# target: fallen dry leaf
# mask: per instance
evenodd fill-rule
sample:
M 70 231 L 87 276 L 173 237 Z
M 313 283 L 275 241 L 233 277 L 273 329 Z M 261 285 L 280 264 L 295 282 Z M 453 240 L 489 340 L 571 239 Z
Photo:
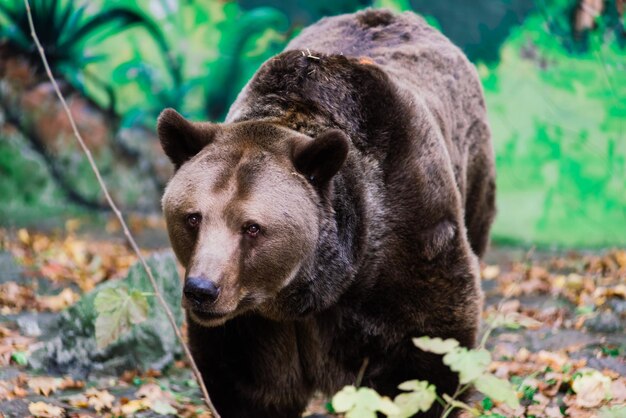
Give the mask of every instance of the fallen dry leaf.
M 616 380 L 611 383 L 610 391 L 612 396 L 612 400 L 621 403 L 626 403 L 626 383 L 621 380 Z
M 28 407 L 29 411 L 32 415 L 36 417 L 47 418 L 60 418 L 64 416 L 65 411 L 63 408 L 45 403 L 46 402 L 31 402 Z
M 89 402 L 87 396 L 81 393 L 64 398 L 69 402 L 69 404 L 77 408 L 88 408 L 89 406 Z
M 134 400 L 131 400 L 121 406 L 120 411 L 125 415 L 131 415 L 139 411 L 144 410 L 150 409 L 151 405 L 149 400 L 145 399 L 138 399 Z
M 59 388 L 61 383 L 61 379 L 57 378 L 41 376 L 42 377 L 34 377 L 29 379 L 28 383 L 28 387 L 36 393 L 47 397 L 54 392 Z
M 37 296 L 38 307 L 42 310 L 46 310 L 55 312 L 60 311 L 72 305 L 80 299 L 80 295 L 75 292 L 70 288 L 66 288 L 57 295 L 47 296 Z
M 576 394 L 575 405 L 585 408 L 593 408 L 598 406 L 605 400 L 611 398 L 611 379 L 595 369 L 587 369 L 580 372 L 583 373 L 572 382 L 572 389 Z
M 138 398 L 142 398 L 149 399 L 150 401 L 165 400 L 173 400 L 171 393 L 162 390 L 160 386 L 154 383 L 148 383 L 141 386 L 139 390 L 135 393 Z
M 487 265 L 489 266 L 485 266 L 482 270 L 482 275 L 483 279 L 488 280 L 492 280 L 496 278 L 500 273 L 500 267 L 496 265 Z
M 108 391 L 104 390 L 100 391 L 94 388 L 89 388 L 85 393 L 85 395 L 88 399 L 88 405 L 93 408 L 98 412 L 105 410 L 110 410 L 113 406 L 113 401 L 116 399 Z
M 72 389 L 80 389 L 84 388 L 85 384 L 85 382 L 84 381 L 76 380 L 68 376 L 67 376 L 62 379 L 59 388 L 63 390 Z

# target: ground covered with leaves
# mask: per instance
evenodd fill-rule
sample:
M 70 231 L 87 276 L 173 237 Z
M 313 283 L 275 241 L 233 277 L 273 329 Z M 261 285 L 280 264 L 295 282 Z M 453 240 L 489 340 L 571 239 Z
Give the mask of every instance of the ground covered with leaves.
M 512 382 L 519 404 L 514 408 L 475 392 L 464 414 L 469 416 L 522 417 L 626 417 L 626 387 L 626 251 L 618 249 L 577 252 L 561 252 L 493 246 L 482 267 L 486 322 L 495 315 L 509 319 L 493 330 L 485 344 L 490 353 L 488 371 L 492 376 Z M 79 222 L 70 221 L 64 230 L 43 233 L 26 230 L 0 230 L 0 415 L 11 417 L 161 416 L 210 417 L 200 400 L 200 392 L 185 361 L 176 352 L 169 362 L 159 361 L 159 367 L 139 370 L 124 363 L 98 368 L 60 367 L 60 363 L 39 363 L 39 368 L 32 367 L 36 354 L 51 336 L 45 324 L 77 306 L 77 302 L 96 287 L 125 278 L 136 258 L 121 237 L 116 239 L 116 225 L 111 223 L 106 238 L 80 232 Z M 152 220 L 137 220 L 133 229 L 150 244 L 147 254 L 168 246 L 160 224 Z M 306 413 L 334 414 L 330 400 L 318 395 Z

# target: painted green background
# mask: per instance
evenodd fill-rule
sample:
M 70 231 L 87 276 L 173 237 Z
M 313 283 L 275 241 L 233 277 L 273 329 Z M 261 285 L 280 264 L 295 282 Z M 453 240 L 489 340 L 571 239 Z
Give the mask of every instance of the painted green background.
M 192 119 L 220 121 L 240 89 L 264 60 L 277 53 L 304 26 L 324 16 L 350 12 L 371 6 L 418 11 L 462 48 L 476 65 L 483 81 L 497 157 L 499 213 L 492 233 L 496 242 L 583 247 L 626 245 L 626 40 L 623 16 L 608 13 L 598 18 L 596 29 L 575 37 L 569 21 L 575 0 L 459 0 L 441 1 L 403 0 L 239 1 L 196 0 L 80 1 L 30 0 L 42 7 L 86 7 L 78 21 L 117 7 L 135 10 L 154 26 L 134 23 L 107 29 L 105 25 L 77 47 L 75 54 L 54 68 L 58 77 L 66 80 L 99 108 L 110 112 L 116 122 L 114 136 L 139 127 L 153 133 L 157 112 L 171 105 Z M 0 111 L 0 222 L 5 225 L 31 224 L 88 212 L 84 206 L 68 198 L 68 192 L 50 177 L 46 161 L 14 130 Z M 0 39 L 10 43 L 20 26 L 0 7 Z M 120 185 L 122 203 L 131 211 L 142 193 L 112 176 Z M 70 186 L 86 192 L 97 190 L 86 166 L 82 185 Z M 0 0 L 3 9 L 15 7 L 17 0 Z M 116 169 L 114 156 L 104 162 L 111 172 Z M 20 54 L 19 44 L 10 44 L 16 54 Z M 153 135 L 145 135 L 145 141 L 156 141 Z M 130 144 L 140 151 L 142 144 Z M 607 10 L 615 3 L 608 0 Z

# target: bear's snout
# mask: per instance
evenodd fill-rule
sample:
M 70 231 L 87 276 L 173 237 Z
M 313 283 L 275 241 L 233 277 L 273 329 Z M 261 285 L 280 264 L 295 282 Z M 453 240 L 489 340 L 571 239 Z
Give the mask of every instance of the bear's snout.
M 211 304 L 216 301 L 220 293 L 220 288 L 214 281 L 199 277 L 189 277 L 186 281 L 183 292 L 186 299 L 197 307 L 199 307 L 205 304 Z

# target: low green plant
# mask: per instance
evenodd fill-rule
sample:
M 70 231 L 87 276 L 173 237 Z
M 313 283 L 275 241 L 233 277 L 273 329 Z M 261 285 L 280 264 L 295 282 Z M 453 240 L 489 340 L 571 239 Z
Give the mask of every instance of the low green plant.
M 98 348 L 103 348 L 115 341 L 123 334 L 129 331 L 132 325 L 138 324 L 146 320 L 148 315 L 149 309 L 148 301 L 145 293 L 137 290 L 130 290 L 125 286 L 119 286 L 105 289 L 99 292 L 95 297 L 94 304 L 97 314 L 95 325 L 95 335 Z
M 511 382 L 497 377 L 487 370 L 493 358 L 485 346 L 488 339 L 495 328 L 505 327 L 511 329 L 537 326 L 539 322 L 519 314 L 512 315 L 499 313 L 489 317 L 487 321 L 488 327 L 478 347 L 471 349 L 461 346 L 457 340 L 426 337 L 413 338 L 414 345 L 422 351 L 442 355 L 442 362 L 459 375 L 459 386 L 453 395 L 437 393 L 436 386 L 426 381 L 414 380 L 401 383 L 398 388 L 403 391 L 392 400 L 382 396 L 370 388 L 358 388 L 352 385 L 345 387 L 332 398 L 332 406 L 335 411 L 346 413 L 346 418 L 375 418 L 378 411 L 391 418 L 408 418 L 420 412 L 427 412 L 437 401 L 443 408 L 442 418 L 448 417 L 455 409 L 462 409 L 477 417 L 484 416 L 498 417 L 490 412 L 495 402 L 505 403 L 508 407 L 515 409 L 519 407 L 521 394 Z M 472 406 L 459 400 L 460 395 L 472 388 L 486 396 L 480 405 Z

